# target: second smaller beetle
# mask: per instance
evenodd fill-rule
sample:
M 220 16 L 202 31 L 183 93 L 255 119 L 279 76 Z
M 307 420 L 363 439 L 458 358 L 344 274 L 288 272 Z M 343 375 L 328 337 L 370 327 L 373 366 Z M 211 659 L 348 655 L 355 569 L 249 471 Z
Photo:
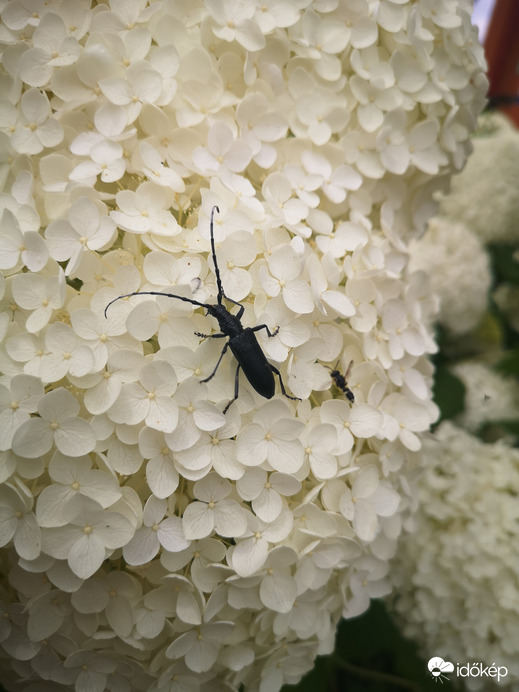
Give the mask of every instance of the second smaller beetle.
M 342 391 L 350 402 L 350 403 L 354 403 L 355 399 L 354 395 L 351 389 L 348 387 L 347 382 L 351 369 L 353 365 L 353 360 L 351 360 L 344 375 L 337 369 L 339 363 L 339 359 L 334 368 L 326 366 L 330 371 L 330 375 L 336 387 Z
M 214 265 L 218 291 L 216 304 L 203 303 L 183 296 L 155 291 L 139 291 L 119 296 L 110 302 L 105 309 L 105 318 L 108 309 L 113 303 L 120 299 L 137 295 L 154 295 L 175 298 L 203 308 L 217 320 L 221 331 L 213 334 L 203 334 L 195 332 L 197 336 L 205 338 L 222 338 L 229 337 L 223 348 L 216 364 L 211 374 L 200 382 L 207 382 L 213 378 L 228 348 L 230 348 L 238 363 L 235 376 L 234 398 L 225 406 L 224 414 L 233 402 L 238 398 L 239 388 L 239 372 L 241 368 L 249 382 L 258 394 L 268 399 L 272 398 L 275 392 L 275 385 L 274 374 L 278 375 L 283 395 L 292 400 L 299 400 L 299 398 L 288 395 L 281 377 L 279 370 L 268 361 L 257 340 L 255 332 L 265 329 L 269 337 L 275 336 L 279 330 L 279 326 L 273 333 L 265 323 L 254 327 L 244 327 L 241 322 L 245 307 L 225 294 L 221 280 L 216 254 L 213 227 L 215 211 L 219 212 L 218 206 L 214 206 L 211 212 L 210 227 L 211 252 Z M 223 298 L 240 307 L 235 316 L 228 310 L 223 303 Z

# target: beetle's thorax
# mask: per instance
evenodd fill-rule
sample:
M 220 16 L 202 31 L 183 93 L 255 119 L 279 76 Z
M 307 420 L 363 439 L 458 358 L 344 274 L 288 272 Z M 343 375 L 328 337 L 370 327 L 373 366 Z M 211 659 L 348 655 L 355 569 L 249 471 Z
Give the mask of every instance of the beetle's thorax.
M 221 331 L 231 338 L 243 332 L 244 328 L 239 318 L 234 315 L 224 306 L 219 304 L 207 305 L 207 312 L 215 318 L 217 319 Z

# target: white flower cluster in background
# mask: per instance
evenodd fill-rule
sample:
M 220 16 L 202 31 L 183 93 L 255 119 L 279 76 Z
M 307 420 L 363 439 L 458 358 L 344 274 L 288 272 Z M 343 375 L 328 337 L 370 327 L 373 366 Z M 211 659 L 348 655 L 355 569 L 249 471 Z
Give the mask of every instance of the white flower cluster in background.
M 519 675 L 519 600 L 517 555 L 515 549 L 519 536 L 517 497 L 519 490 L 519 451 L 501 442 L 486 444 L 449 422 L 443 422 L 421 449 L 429 461 L 420 488 L 414 533 L 400 542 L 397 558 L 393 562 L 390 574 L 396 596 L 392 604 L 406 634 L 419 643 L 426 657 L 437 651 L 445 652 L 452 661 L 505 666 L 509 671 L 499 685 L 492 685 L 491 679 L 466 678 L 468 689 L 504 689 L 517 691 Z
M 517 243 L 519 239 L 519 230 L 517 220 L 519 216 L 519 196 L 517 192 L 517 182 L 519 178 L 519 132 L 505 117 L 496 113 L 480 117 L 477 134 L 473 139 L 474 151 L 466 167 L 460 174 L 453 177 L 450 193 L 440 199 L 440 213 L 458 222 L 465 223 L 482 242 Z
M 465 387 L 464 411 L 456 417 L 456 423 L 473 434 L 477 434 L 483 424 L 511 420 L 519 418 L 519 392 L 515 378 L 501 374 L 487 364 L 476 360 L 459 361 L 451 368 L 451 372 L 461 380 Z
M 434 207 L 432 196 L 465 161 L 486 87 L 483 54 L 470 20 L 470 0 L 172 1 L 112 0 L 106 3 L 13 0 L 1 5 L 0 140 L 2 314 L 0 360 L 0 539 L 3 574 L 2 682 L 8 689 L 193 691 L 254 690 L 272 692 L 301 678 L 317 654 L 332 650 L 337 619 L 362 613 L 372 597 L 389 592 L 388 565 L 413 495 L 409 486 L 422 434 L 438 416 L 431 397 L 431 321 L 437 307 L 424 274 L 407 268 L 407 240 L 423 228 Z M 256 332 L 264 353 L 279 369 L 292 401 L 278 393 L 269 401 L 259 396 L 240 373 L 238 400 L 223 414 L 234 393 L 236 362 L 228 353 L 210 381 L 225 340 L 199 337 L 217 331 L 216 322 L 193 304 L 169 297 L 135 296 L 105 306 L 120 295 L 141 291 L 167 292 L 204 303 L 216 301 L 217 288 L 209 240 L 209 217 L 214 204 L 216 251 L 225 294 L 244 305 L 244 326 L 268 325 L 274 336 Z M 348 382 L 354 402 L 332 387 L 329 367 L 344 373 L 353 362 Z
M 490 261 L 486 249 L 475 233 L 463 224 L 448 217 L 436 216 L 429 223 L 425 234 L 418 239 L 414 239 L 409 243 L 410 268 L 415 271 L 420 270 L 428 272 L 431 285 L 440 302 L 438 321 L 452 334 L 458 335 L 468 332 L 480 323 L 488 307 L 488 295 L 491 283 Z
M 473 137 L 474 151 L 463 171 L 453 177 L 449 194 L 440 195 L 439 214 L 431 219 L 422 237 L 410 240 L 409 248 L 411 269 L 428 271 L 432 287 L 440 300 L 438 320 L 447 330 L 451 337 L 469 332 L 478 326 L 486 313 L 491 285 L 490 261 L 486 243 L 515 243 L 518 237 L 519 199 L 516 188 L 519 177 L 519 134 L 508 119 L 498 113 L 486 113 L 479 118 L 476 132 Z M 514 325 L 517 320 L 518 297 L 515 285 L 501 285 L 492 297 Z

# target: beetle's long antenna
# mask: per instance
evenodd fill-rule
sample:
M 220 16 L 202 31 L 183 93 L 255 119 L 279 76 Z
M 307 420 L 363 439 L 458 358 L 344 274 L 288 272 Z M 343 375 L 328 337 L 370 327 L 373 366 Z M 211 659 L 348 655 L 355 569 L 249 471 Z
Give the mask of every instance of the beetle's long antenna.
M 336 371 L 337 371 L 338 363 L 339 365 L 340 358 L 339 358 L 336 363 L 334 367 L 333 368 L 327 365 L 323 364 L 321 364 L 331 372 Z
M 219 268 L 217 262 L 215 247 L 214 237 L 213 222 L 215 209 L 219 214 L 219 208 L 216 204 L 211 210 L 210 225 L 210 233 L 212 254 L 215 270 L 218 292 L 217 300 L 219 305 L 223 304 L 222 303 L 222 298 L 225 296 L 221 280 Z
M 138 291 L 127 294 L 121 295 L 109 302 L 106 307 L 104 311 L 105 319 L 107 316 L 107 311 L 110 306 L 117 301 L 121 299 L 137 295 L 152 295 L 175 298 L 185 302 L 188 302 L 197 306 L 207 309 L 211 308 L 211 306 L 207 304 L 199 302 L 193 299 L 173 294 L 169 294 L 161 292 L 155 291 Z

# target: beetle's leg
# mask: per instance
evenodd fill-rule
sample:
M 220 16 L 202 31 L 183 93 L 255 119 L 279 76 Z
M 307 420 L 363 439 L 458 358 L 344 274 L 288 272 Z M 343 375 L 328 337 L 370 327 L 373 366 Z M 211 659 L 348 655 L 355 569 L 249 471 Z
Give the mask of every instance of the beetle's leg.
M 212 379 L 216 373 L 216 372 L 223 357 L 229 345 L 229 342 L 227 342 L 224 347 L 213 371 L 208 377 L 202 380 L 200 380 L 201 383 L 205 383 Z
M 223 412 L 225 414 L 233 402 L 238 398 L 239 390 L 239 375 L 240 365 L 239 363 L 236 370 L 235 379 L 235 383 L 234 398 L 230 401 L 228 403 L 224 409 Z
M 230 298 L 224 293 L 222 293 L 223 297 L 228 301 L 240 307 L 240 309 L 236 315 L 236 316 L 240 320 L 243 315 L 245 309 L 243 305 L 240 303 Z
M 302 400 L 298 397 L 288 395 L 285 388 L 280 372 L 277 368 L 270 363 L 269 364 L 269 365 L 271 369 L 274 373 L 278 375 L 282 392 L 283 395 L 288 398 L 292 400 L 297 400 L 301 401 Z
M 218 294 L 218 301 L 219 305 L 221 303 L 221 299 L 222 297 L 226 299 L 228 301 L 240 307 L 240 309 L 237 314 L 236 317 L 239 319 L 241 319 L 245 309 L 243 305 L 242 304 L 227 296 L 223 290 L 223 288 L 220 294 Z
M 264 329 L 266 330 L 269 338 L 271 338 L 277 335 L 279 331 L 280 327 L 278 325 L 272 333 L 269 328 L 266 324 L 262 324 L 257 326 L 253 328 L 251 328 L 251 331 L 255 332 Z
M 219 338 L 226 337 L 227 335 L 223 333 L 217 333 L 209 334 L 209 335 L 197 332 L 193 334 L 202 338 Z

